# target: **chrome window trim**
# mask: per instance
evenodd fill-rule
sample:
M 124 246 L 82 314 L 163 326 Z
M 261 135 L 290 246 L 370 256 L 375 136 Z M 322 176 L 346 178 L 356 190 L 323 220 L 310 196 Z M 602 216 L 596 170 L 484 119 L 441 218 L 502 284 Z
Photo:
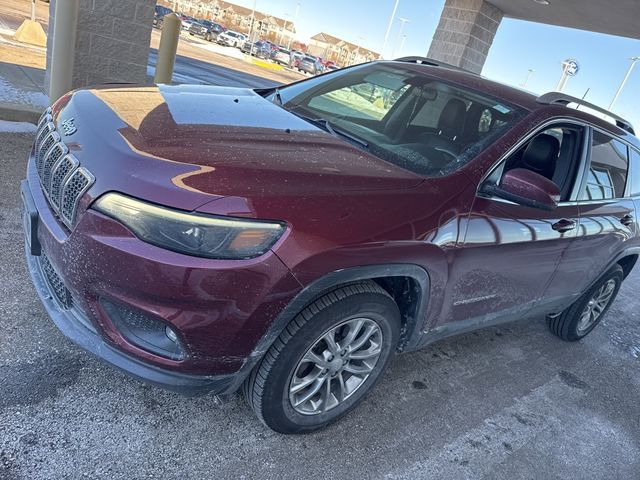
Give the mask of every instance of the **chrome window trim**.
M 632 179 L 637 169 L 637 175 L 640 176 L 640 161 L 635 164 L 631 162 L 632 156 L 632 151 L 635 151 L 636 155 L 640 158 L 640 148 L 636 148 L 635 146 L 628 146 L 629 164 L 629 172 L 628 174 Z M 640 198 L 640 191 L 635 194 L 631 192 L 631 182 L 627 182 L 629 191 L 626 192 L 629 198 Z
M 557 206 L 568 206 L 582 204 L 607 203 L 622 200 L 626 198 L 640 198 L 640 192 L 633 197 L 629 191 L 630 185 L 628 179 L 633 171 L 631 160 L 630 149 L 635 150 L 640 156 L 640 148 L 623 138 L 589 122 L 571 117 L 553 117 L 533 128 L 512 147 L 504 153 L 498 159 L 485 173 L 478 184 L 476 191 L 476 196 L 509 204 L 516 205 L 516 203 L 482 194 L 480 188 L 496 169 L 503 165 L 505 160 L 514 153 L 537 134 L 555 124 L 562 123 L 569 123 L 585 129 L 582 153 L 576 179 L 581 178 L 580 182 L 576 181 L 570 196 L 573 200 L 561 202 Z M 593 129 L 618 141 L 627 146 L 628 163 L 627 180 L 625 187 L 625 197 L 601 200 L 579 200 L 578 196 L 583 186 L 588 172 L 587 168 L 591 160 L 590 155 Z M 640 170 L 640 166 L 636 167 Z
M 631 164 L 630 147 L 638 151 L 638 150 L 634 145 L 624 139 L 601 128 L 596 126 L 590 126 L 592 132 L 596 131 L 624 144 L 627 148 L 627 176 L 625 182 L 625 189 L 623 197 L 614 197 L 611 199 L 595 200 L 592 202 L 601 203 L 608 200 L 618 201 L 631 198 L 630 191 L 630 182 L 629 182 L 631 171 Z M 582 204 L 586 204 L 588 202 L 577 200 Z M 591 159 L 589 155 L 589 165 L 590 167 Z
M 483 176 L 478 184 L 476 191 L 476 196 L 513 205 L 518 205 L 517 203 L 491 196 L 484 195 L 480 191 L 481 187 L 494 172 L 503 165 L 506 160 L 520 148 L 538 134 L 556 124 L 571 124 L 584 129 L 584 134 L 580 164 L 576 176 L 576 182 L 570 196 L 573 200 L 558 203 L 558 206 L 564 206 L 577 205 L 578 203 L 576 192 L 580 190 L 583 179 L 586 173 L 587 154 L 591 141 L 590 125 L 580 120 L 569 117 L 555 117 L 544 122 L 532 129 L 513 146 L 504 153 L 499 158 L 487 171 Z

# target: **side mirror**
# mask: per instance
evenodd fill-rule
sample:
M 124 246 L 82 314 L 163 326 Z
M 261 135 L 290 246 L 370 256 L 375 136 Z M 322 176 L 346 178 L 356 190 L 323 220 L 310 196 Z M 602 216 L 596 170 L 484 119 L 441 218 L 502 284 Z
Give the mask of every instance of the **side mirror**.
M 551 211 L 557 208 L 561 195 L 559 189 L 555 183 L 545 177 L 527 169 L 520 168 L 516 168 L 506 172 L 503 176 L 499 185 L 487 185 L 483 187 L 482 191 L 493 196 L 505 199 L 524 206 Z

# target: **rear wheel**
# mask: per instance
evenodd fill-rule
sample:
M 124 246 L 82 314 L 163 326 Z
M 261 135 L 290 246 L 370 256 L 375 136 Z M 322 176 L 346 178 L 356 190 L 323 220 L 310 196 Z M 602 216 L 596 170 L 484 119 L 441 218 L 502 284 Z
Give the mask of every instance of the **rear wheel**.
M 285 329 L 244 383 L 244 396 L 261 421 L 274 430 L 283 433 L 304 433 L 319 429 L 338 419 L 354 408 L 374 386 L 388 365 L 399 338 L 400 314 L 397 306 L 387 292 L 372 281 L 342 287 L 318 299 L 299 314 Z
M 551 332 L 566 341 L 577 341 L 584 337 L 594 329 L 607 312 L 617 295 L 623 279 L 623 269 L 617 265 L 610 270 L 592 287 L 570 307 L 558 315 L 547 317 L 547 323 Z

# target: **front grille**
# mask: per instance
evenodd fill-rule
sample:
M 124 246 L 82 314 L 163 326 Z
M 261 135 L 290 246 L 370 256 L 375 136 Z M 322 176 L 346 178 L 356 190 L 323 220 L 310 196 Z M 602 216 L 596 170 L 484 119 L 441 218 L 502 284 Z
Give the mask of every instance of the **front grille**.
M 73 228 L 76 218 L 76 212 L 80 198 L 88 190 L 95 180 L 92 174 L 79 164 L 77 159 L 69 150 L 62 140 L 55 128 L 50 107 L 44 113 L 39 121 L 34 146 L 34 155 L 39 179 L 43 190 L 52 208 L 61 220 L 69 229 Z
M 40 258 L 40 264 L 47 284 L 52 294 L 65 309 L 68 309 L 72 307 L 72 299 L 69 291 L 65 286 L 61 278 L 57 273 L 51 264 L 46 255 L 42 254 Z

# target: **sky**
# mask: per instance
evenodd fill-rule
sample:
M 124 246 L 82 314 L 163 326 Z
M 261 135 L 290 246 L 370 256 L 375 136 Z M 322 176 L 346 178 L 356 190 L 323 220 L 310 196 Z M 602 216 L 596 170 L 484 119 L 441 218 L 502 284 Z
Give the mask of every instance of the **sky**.
M 562 72 L 561 62 L 568 58 L 578 59 L 580 71 L 569 80 L 563 92 L 581 98 L 589 87 L 586 100 L 604 107 L 608 107 L 630 64 L 629 57 L 640 56 L 640 40 L 636 40 L 504 18 L 499 28 L 482 73 L 486 77 L 514 86 L 519 86 L 525 81 L 529 69 L 535 70 L 526 89 L 537 94 L 555 90 Z M 295 17 L 296 5 L 300 4 L 296 25 L 300 39 L 305 40 L 322 31 L 377 52 L 381 50 L 388 23 L 396 0 L 255 0 L 257 10 L 291 20 Z M 401 0 L 383 54 L 385 58 L 413 55 L 425 56 L 436 28 L 445 0 Z M 639 61 L 622 94 L 611 110 L 628 119 L 640 130 L 640 63 Z M 408 19 L 403 32 L 407 36 L 401 51 L 400 18 Z M 236 3 L 251 8 L 254 0 L 232 0 Z

